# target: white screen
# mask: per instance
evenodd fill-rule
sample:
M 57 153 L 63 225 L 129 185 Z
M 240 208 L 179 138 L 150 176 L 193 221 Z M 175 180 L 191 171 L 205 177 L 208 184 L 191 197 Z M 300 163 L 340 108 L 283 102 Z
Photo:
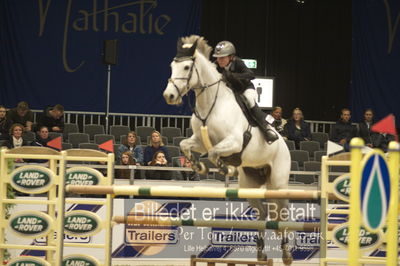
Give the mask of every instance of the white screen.
M 254 85 L 256 89 L 257 95 L 258 93 L 257 103 L 259 107 L 264 108 L 272 108 L 273 106 L 273 81 L 275 81 L 271 78 L 263 78 L 259 77 L 252 80 L 251 81 Z

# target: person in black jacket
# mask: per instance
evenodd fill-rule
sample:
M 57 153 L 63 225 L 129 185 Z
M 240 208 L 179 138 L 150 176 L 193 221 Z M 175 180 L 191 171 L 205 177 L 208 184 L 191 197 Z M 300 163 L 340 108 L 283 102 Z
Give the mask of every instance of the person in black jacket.
M 305 122 L 303 116 L 303 114 L 300 108 L 294 108 L 292 118 L 288 120 L 285 126 L 285 134 L 288 139 L 294 141 L 296 146 L 296 149 L 299 149 L 300 141 L 307 141 L 312 140 L 311 132 L 309 123 Z
M 352 138 L 357 136 L 357 128 L 351 124 L 351 113 L 349 109 L 345 108 L 344 107 L 341 111 L 341 113 L 340 120 L 336 122 L 336 124 L 332 126 L 330 134 L 330 140 L 344 146 L 345 150 L 348 151 L 349 149 L 349 145 L 350 141 Z
M 163 170 L 147 170 L 145 174 L 146 178 L 151 179 L 164 180 L 171 179 L 171 172 Z M 158 150 L 160 151 L 156 151 L 150 164 L 148 165 L 150 166 L 167 167 L 167 163 L 166 156 L 162 150 Z
M 9 133 L 12 123 L 12 121 L 6 117 L 6 109 L 4 106 L 0 105 L 0 140 L 5 140 L 9 138 Z
M 51 139 L 49 136 L 49 131 L 47 127 L 45 126 L 41 126 L 38 132 L 38 134 L 36 138 L 31 144 L 31 146 L 48 147 L 47 144 Z
M 22 135 L 24 131 L 24 126 L 21 124 L 16 123 L 11 126 L 10 131 L 10 135 L 8 139 L 3 142 L 2 146 L 6 146 L 9 149 L 18 148 L 23 146 L 27 146 L 30 144 L 25 140 L 23 139 Z M 13 161 L 19 163 L 24 162 L 23 159 L 18 158 Z
M 362 122 L 358 123 L 358 134 L 364 141 L 366 146 L 373 147 L 372 140 L 371 136 L 377 133 L 371 132 L 371 127 L 373 124 L 374 123 L 373 120 L 374 113 L 373 113 L 372 109 L 369 108 L 364 111 L 364 119 Z
M 40 129 L 42 126 L 46 126 L 49 130 L 51 132 L 58 132 L 62 133 L 64 128 L 64 120 L 63 116 L 64 112 L 64 108 L 62 105 L 58 104 L 52 107 L 48 107 L 45 109 L 43 114 L 38 125 Z
M 236 50 L 233 44 L 228 41 L 221 41 L 216 45 L 213 56 L 216 58 L 217 70 L 224 75 L 223 76 L 228 85 L 236 94 L 243 95 L 245 99 L 245 103 L 251 113 L 267 142 L 271 143 L 278 139 L 278 135 L 272 130 L 270 125 L 265 119 L 266 115 L 258 106 L 256 103 L 257 94 L 251 80 L 255 78 L 254 73 L 249 69 L 246 66 L 242 59 L 236 56 Z

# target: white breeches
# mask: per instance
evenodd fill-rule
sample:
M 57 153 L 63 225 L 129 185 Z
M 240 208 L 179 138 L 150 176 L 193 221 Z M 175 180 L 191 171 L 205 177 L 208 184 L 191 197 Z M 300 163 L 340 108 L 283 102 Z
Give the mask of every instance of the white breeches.
M 258 95 L 255 89 L 246 89 L 243 93 L 247 100 L 247 104 L 250 109 L 254 107 L 256 103 Z

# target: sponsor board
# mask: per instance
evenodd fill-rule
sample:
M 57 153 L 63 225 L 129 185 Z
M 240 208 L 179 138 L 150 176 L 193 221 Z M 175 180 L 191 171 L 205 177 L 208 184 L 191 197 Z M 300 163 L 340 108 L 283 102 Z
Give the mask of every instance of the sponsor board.
M 64 257 L 62 262 L 62 266 L 96 266 L 100 265 L 99 261 L 96 259 L 94 257 L 82 254 L 72 254 Z
M 346 202 L 349 202 L 350 188 L 350 174 L 348 173 L 345 174 L 340 176 L 335 179 L 332 185 L 333 187 L 333 191 L 336 197 Z
M 104 177 L 101 172 L 95 169 L 88 167 L 70 167 L 66 172 L 65 177 L 65 181 L 66 185 L 99 185 L 101 181 Z
M 74 211 L 70 211 L 65 214 L 64 225 L 64 232 L 69 235 L 81 237 L 82 236 L 91 236 L 98 233 L 102 228 L 101 226 L 102 222 L 101 218 L 99 216 L 92 212 L 80 210 L 76 210 Z
M 8 266 L 48 266 L 52 266 L 48 262 L 40 258 L 31 256 L 23 256 L 12 259 L 7 265 Z
M 23 211 L 15 214 L 10 217 L 8 222 L 9 226 L 12 232 L 20 236 L 30 238 L 34 238 L 42 236 L 47 235 L 51 228 L 52 222 L 53 224 L 53 219 L 48 215 L 42 212 L 36 211 Z
M 54 176 L 53 172 L 49 169 L 42 166 L 38 166 L 29 165 L 16 168 L 10 175 L 11 182 L 10 183 L 13 188 L 24 193 L 33 194 L 37 194 L 47 192 L 53 184 Z
M 359 246 L 361 250 L 366 250 L 375 248 L 380 245 L 381 245 L 383 240 L 383 236 L 382 232 L 376 233 L 369 232 L 365 227 L 361 227 L 360 229 L 359 236 Z M 334 242 L 340 247 L 347 249 L 348 248 L 349 234 L 349 225 L 350 224 L 346 223 L 335 228 L 332 233 Z

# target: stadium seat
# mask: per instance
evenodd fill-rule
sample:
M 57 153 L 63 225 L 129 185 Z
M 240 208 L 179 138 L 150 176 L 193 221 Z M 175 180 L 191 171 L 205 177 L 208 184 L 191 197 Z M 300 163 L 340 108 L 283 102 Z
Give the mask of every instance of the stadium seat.
M 69 133 L 68 138 L 68 142 L 73 145 L 71 146 L 74 148 L 79 148 L 79 144 L 82 143 L 89 143 L 90 141 L 89 135 L 85 133 Z
M 309 161 L 309 153 L 307 151 L 301 150 L 291 150 L 290 153 L 292 162 L 293 161 L 297 161 L 299 165 L 299 169 L 303 169 L 304 163 L 304 162 Z
M 116 141 L 120 141 L 120 137 L 121 135 L 125 135 L 126 136 L 130 130 L 129 126 L 121 125 L 114 125 L 110 127 L 110 134 L 113 135 Z
M 63 133 L 63 137 L 65 141 L 69 139 L 68 138 L 69 133 L 79 133 L 79 128 L 77 124 L 65 123 L 64 126 Z
M 320 146 L 320 149 L 324 149 L 325 142 L 326 144 L 329 138 L 329 135 L 327 133 L 321 132 L 312 132 L 311 134 L 313 142 L 314 141 L 315 141 L 319 142 Z
M 86 124 L 88 125 L 84 125 L 83 129 L 83 133 L 87 133 L 89 136 L 91 141 L 95 140 L 94 139 L 94 136 L 98 134 L 104 134 L 105 132 L 104 127 L 103 125 L 93 124 Z
M 174 137 L 173 140 L 173 144 L 174 146 L 178 146 L 179 147 L 180 142 L 185 139 L 187 138 L 185 137 Z
M 182 135 L 181 129 L 176 127 L 163 127 L 162 129 L 161 127 L 161 132 L 160 132 L 162 136 L 164 136 L 168 138 L 168 144 L 172 144 L 173 142 L 173 138 L 176 137 L 181 137 Z
M 80 143 L 79 146 L 80 149 L 88 149 L 99 150 L 98 144 L 92 143 Z
M 300 150 L 305 150 L 309 152 L 309 156 L 312 160 L 314 156 L 314 152 L 320 150 L 320 143 L 316 141 L 301 141 L 300 144 Z
M 115 143 L 115 139 L 113 135 L 107 134 L 97 134 L 95 135 L 94 136 L 94 143 L 99 144 L 101 144 L 107 141 L 112 140 L 113 140 L 113 143 Z
M 135 130 L 136 134 L 141 137 L 141 140 L 143 141 L 147 140 L 147 137 L 151 135 L 151 134 L 155 129 L 153 127 L 143 126 L 137 126 Z M 142 142 L 142 144 L 146 144 L 148 143 L 144 143 Z
M 285 140 L 286 145 L 287 145 L 289 150 L 295 150 L 295 142 L 292 140 Z

